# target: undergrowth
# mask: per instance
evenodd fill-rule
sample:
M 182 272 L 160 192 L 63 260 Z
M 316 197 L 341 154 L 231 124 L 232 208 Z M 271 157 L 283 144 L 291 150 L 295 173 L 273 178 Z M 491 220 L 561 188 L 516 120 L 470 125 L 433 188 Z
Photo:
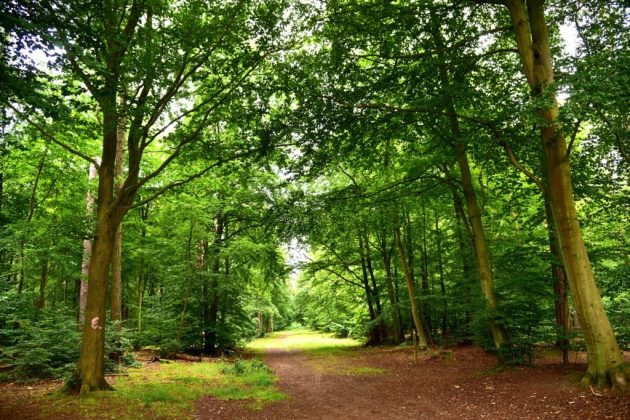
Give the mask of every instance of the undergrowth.
M 152 364 L 140 369 L 130 369 L 126 375 L 117 377 L 114 382 L 115 392 L 96 392 L 84 397 L 68 396 L 57 393 L 50 396 L 49 414 L 53 417 L 58 412 L 78 411 L 84 417 L 97 416 L 104 411 L 117 413 L 115 418 L 152 418 L 157 417 L 180 418 L 190 418 L 194 413 L 194 406 L 196 401 L 206 396 L 212 396 L 226 400 L 248 400 L 248 406 L 254 409 L 260 409 L 270 402 L 284 399 L 285 395 L 275 388 L 276 378 L 264 362 L 253 360 L 238 360 L 233 363 L 225 361 L 191 363 L 178 361 L 156 365 Z

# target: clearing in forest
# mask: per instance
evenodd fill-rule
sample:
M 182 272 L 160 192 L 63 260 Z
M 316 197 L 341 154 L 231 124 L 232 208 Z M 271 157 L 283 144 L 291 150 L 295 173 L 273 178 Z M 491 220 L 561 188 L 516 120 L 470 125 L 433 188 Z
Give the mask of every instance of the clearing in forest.
M 583 356 L 572 355 L 570 365 L 562 365 L 555 355 L 539 359 L 535 366 L 498 370 L 493 356 L 471 346 L 421 352 L 416 364 L 411 346 L 365 348 L 355 341 L 307 330 L 294 330 L 275 333 L 254 341 L 247 348 L 246 358 L 229 361 L 214 359 L 195 362 L 178 360 L 159 363 L 144 362 L 141 367 L 130 369 L 126 376 L 109 377 L 117 391 L 96 393 L 82 399 L 53 392 L 61 382 L 45 382 L 33 384 L 0 384 L 0 419 L 76 419 L 99 418 L 134 419 L 140 418 L 249 419 L 411 419 L 415 418 L 460 419 L 560 418 L 565 419 L 630 419 L 630 397 L 578 386 L 578 380 L 585 367 Z

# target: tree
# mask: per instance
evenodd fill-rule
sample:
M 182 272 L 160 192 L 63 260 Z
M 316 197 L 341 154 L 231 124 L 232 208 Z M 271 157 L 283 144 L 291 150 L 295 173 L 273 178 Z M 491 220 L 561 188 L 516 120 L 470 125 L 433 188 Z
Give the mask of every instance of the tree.
M 561 253 L 577 313 L 584 330 L 589 357 L 589 365 L 583 380 L 585 384 L 594 383 L 600 386 L 606 383 L 625 388 L 628 375 L 623 365 L 624 360 L 603 307 L 579 224 L 573 195 L 569 154 L 564 132 L 559 119 L 559 109 L 554 88 L 554 72 L 549 31 L 545 17 L 545 2 L 540 0 L 529 0 L 525 3 L 519 0 L 508 0 L 493 2 L 504 5 L 509 11 L 523 71 L 535 102 L 545 163 L 545 180 Z
M 51 1 L 43 2 L 28 2 L 10 11 L 30 23 L 31 39 L 40 39 L 64 49 L 56 57 L 61 67 L 80 80 L 97 105 L 102 118 L 102 155 L 98 164 L 86 154 L 47 133 L 54 142 L 98 165 L 99 179 L 97 199 L 95 237 L 89 272 L 90 291 L 88 297 L 77 386 L 81 393 L 110 388 L 104 378 L 103 360 L 104 328 L 108 275 L 116 229 L 129 209 L 142 203 L 133 204 L 138 190 L 161 173 L 205 133 L 217 110 L 228 101 L 277 44 L 280 35 L 275 5 L 244 1 L 216 4 L 189 2 L 174 4 L 166 1 L 154 3 L 138 0 L 122 4 L 106 1 L 89 5 Z M 122 120 L 127 121 L 127 173 L 118 194 L 114 187 L 118 130 Z M 154 197 L 170 188 L 197 177 L 224 161 L 252 153 L 250 149 L 244 148 L 233 152 L 222 151 L 202 170 L 163 187 L 154 193 Z M 151 173 L 145 174 L 141 172 L 144 153 L 156 140 L 165 145 L 166 159 Z M 186 97 L 194 97 L 193 103 L 181 104 Z M 14 106 L 14 111 L 25 117 L 21 110 Z M 127 99 L 122 106 L 119 100 L 122 96 Z

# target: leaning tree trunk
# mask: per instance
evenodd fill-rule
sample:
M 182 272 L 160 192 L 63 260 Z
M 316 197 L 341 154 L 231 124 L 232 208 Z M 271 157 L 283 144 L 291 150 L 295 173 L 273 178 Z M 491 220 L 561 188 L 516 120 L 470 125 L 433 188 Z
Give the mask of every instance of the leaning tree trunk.
M 418 303 L 415 295 L 414 284 L 409 267 L 406 260 L 404 248 L 400 236 L 400 229 L 397 227 L 394 228 L 394 237 L 399 253 L 406 281 L 411 306 L 412 316 L 415 328 L 419 341 L 419 346 L 424 349 L 428 348 L 428 341 L 422 323 L 422 318 Z
M 540 130 L 544 156 L 548 194 L 561 253 L 575 307 L 585 338 L 588 355 L 588 367 L 582 383 L 602 385 L 608 383 L 621 388 L 627 387 L 628 371 L 623 367 L 624 360 L 601 300 L 580 228 L 573 196 L 569 157 L 565 138 L 558 118 L 559 109 L 553 88 L 553 69 L 549 35 L 544 15 L 544 0 L 527 0 L 526 7 L 521 0 L 506 0 L 505 4 L 509 10 L 523 70 L 534 97 L 545 98 L 539 101 Z
M 465 143 L 462 134 L 456 110 L 455 103 L 449 93 L 450 77 L 447 68 L 443 60 L 439 66 L 439 76 L 444 88 L 443 95 L 450 125 L 450 131 L 453 138 L 453 148 L 461 176 L 461 183 L 470 225 L 473 243 L 475 262 L 482 293 L 484 297 L 486 309 L 489 314 L 488 323 L 499 358 L 502 362 L 502 354 L 500 350 L 510 341 L 506 329 L 497 317 L 498 307 L 494 286 L 494 277 L 490 262 L 490 252 L 488 247 L 482 222 L 482 216 L 472 181 L 472 176 Z M 438 50 L 444 50 L 444 43 L 438 29 L 433 34 Z
M 498 305 L 494 289 L 494 278 L 490 263 L 490 254 L 485 235 L 481 218 L 481 212 L 478 205 L 472 181 L 471 173 L 465 146 L 460 140 L 455 140 L 455 148 L 458 155 L 457 160 L 460 170 L 463 191 L 471 228 L 474 251 L 475 262 L 482 292 L 489 315 L 488 323 L 491 331 L 496 350 L 500 350 L 509 341 L 507 333 L 503 325 L 499 321 L 496 316 Z M 454 118 L 456 127 L 458 127 L 456 118 Z

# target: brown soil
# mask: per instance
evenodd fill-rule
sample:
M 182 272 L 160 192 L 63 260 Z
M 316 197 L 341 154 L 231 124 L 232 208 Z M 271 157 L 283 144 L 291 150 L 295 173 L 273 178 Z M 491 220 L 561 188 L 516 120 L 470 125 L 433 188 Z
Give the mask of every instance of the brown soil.
M 539 358 L 535 367 L 521 367 L 498 371 L 493 356 L 473 347 L 459 347 L 443 351 L 434 350 L 420 354 L 418 363 L 414 363 L 411 348 L 384 348 L 358 349 L 335 354 L 319 355 L 274 350 L 266 356 L 266 360 L 278 377 L 278 387 L 289 396 L 286 400 L 269 404 L 263 409 L 252 409 L 249 401 L 224 401 L 209 396 L 198 401 L 195 419 L 420 419 L 630 419 L 630 395 L 618 395 L 609 391 L 595 390 L 579 386 L 578 381 L 585 368 L 584 355 L 571 355 L 571 364 L 563 366 L 556 355 Z M 68 407 L 67 414 L 57 412 L 51 416 L 43 395 L 59 387 L 60 382 L 48 381 L 30 385 L 0 384 L 0 419 L 66 419 L 83 418 L 81 405 Z M 99 412 L 103 418 L 122 418 L 125 414 L 116 412 L 116 408 L 104 406 Z M 138 418 L 151 418 L 150 412 L 140 409 L 135 413 Z
M 289 396 L 286 400 L 273 403 L 260 410 L 252 410 L 245 401 L 223 401 L 208 397 L 199 401 L 195 418 L 202 419 L 413 419 L 420 418 L 443 419 L 630 419 L 630 396 L 582 387 L 577 383 L 585 368 L 584 359 L 572 356 L 573 363 L 565 366 L 557 362 L 558 357 L 547 357 L 533 367 L 521 367 L 498 371 L 493 357 L 474 347 L 459 347 L 442 352 L 430 351 L 420 355 L 418 363 L 414 363 L 411 349 L 390 348 L 362 349 L 349 354 L 312 356 L 297 352 L 275 351 L 267 355 L 266 360 L 279 378 L 278 387 Z

